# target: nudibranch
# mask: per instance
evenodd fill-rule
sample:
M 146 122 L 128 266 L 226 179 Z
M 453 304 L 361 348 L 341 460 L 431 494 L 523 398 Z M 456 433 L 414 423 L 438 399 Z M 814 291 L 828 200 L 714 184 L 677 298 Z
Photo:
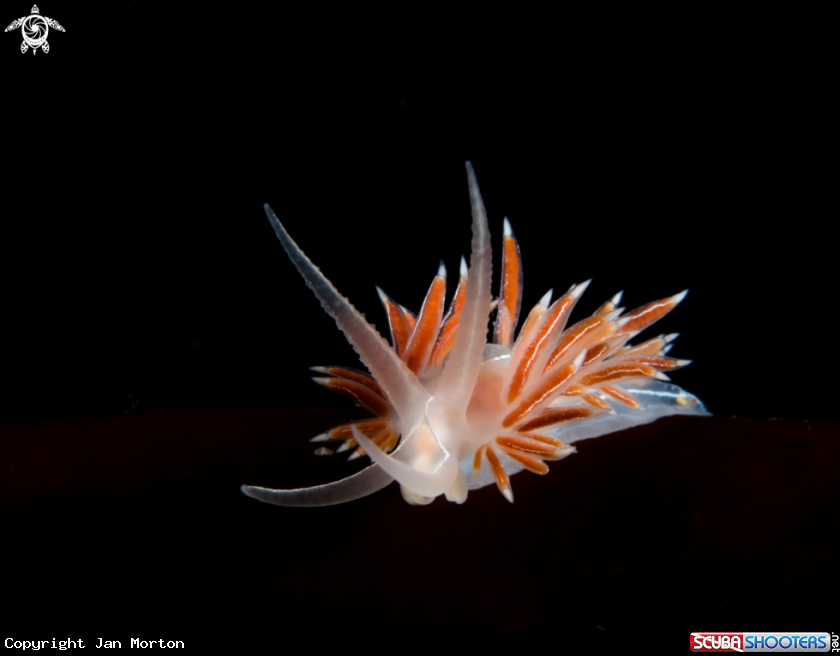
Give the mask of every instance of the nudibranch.
M 575 285 L 553 302 L 549 291 L 528 314 L 516 335 L 522 295 L 522 262 L 519 247 L 509 222 L 505 217 L 500 292 L 495 302 L 491 292 L 491 249 L 488 222 L 472 165 L 466 163 L 472 218 L 472 239 L 469 269 L 462 258 L 458 286 L 445 314 L 446 270 L 442 263 L 416 316 L 378 289 L 389 323 L 392 345 L 344 298 L 294 242 L 267 204 L 264 209 L 290 259 L 361 358 L 367 372 L 339 366 L 315 367 L 317 383 L 349 397 L 376 416 L 336 427 L 311 441 L 341 443 L 339 451 L 354 449 L 350 458 L 368 454 L 373 463 L 356 474 L 330 484 L 285 490 L 242 485 L 243 493 L 269 503 L 288 506 L 333 505 L 366 496 L 397 480 L 408 503 L 423 505 L 442 494 L 449 500 L 463 504 L 469 491 L 494 483 L 509 502 L 513 500 L 510 476 L 524 469 L 543 475 L 549 470 L 546 461 L 560 460 L 575 452 L 574 442 L 646 423 L 669 414 L 709 414 L 698 398 L 669 382 L 666 373 L 690 363 L 667 355 L 676 334 L 661 335 L 632 346 L 627 342 L 671 310 L 685 297 L 685 291 L 623 314 L 618 293 L 591 315 L 566 328 L 569 316 L 590 281 Z M 494 311 L 493 340 L 488 343 L 488 325 Z

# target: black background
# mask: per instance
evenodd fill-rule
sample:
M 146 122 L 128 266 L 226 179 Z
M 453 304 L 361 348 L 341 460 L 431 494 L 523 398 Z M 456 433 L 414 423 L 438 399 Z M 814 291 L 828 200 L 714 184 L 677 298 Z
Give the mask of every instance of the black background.
M 510 217 L 523 252 L 526 309 L 547 290 L 594 278 L 575 316 L 588 313 L 621 288 L 628 308 L 690 288 L 687 300 L 654 330 L 682 333 L 672 353 L 695 361 L 673 377 L 718 416 L 836 420 L 833 323 L 836 204 L 829 189 L 829 88 L 824 40 L 814 32 L 817 16 L 799 23 L 792 17 L 654 13 L 514 14 L 504 8 L 457 16 L 448 9 L 406 2 L 397 12 L 361 1 L 307 8 L 249 3 L 225 8 L 160 6 L 142 2 L 40 4 L 41 12 L 65 25 L 66 33 L 49 33 L 50 53 L 21 54 L 19 32 L 0 35 L 0 65 L 3 81 L 3 219 L 0 230 L 4 351 L 0 379 L 0 418 L 6 421 L 55 420 L 59 436 L 67 418 L 169 410 L 278 406 L 350 406 L 307 380 L 309 365 L 356 364 L 356 356 L 288 261 L 261 208 L 268 201 L 304 251 L 381 331 L 387 330 L 374 285 L 416 310 L 442 258 L 449 268 L 451 292 L 460 254 L 469 255 L 470 219 L 464 160 L 473 161 L 489 216 L 497 254 L 503 216 Z M 119 504 L 109 497 L 88 519 L 110 518 Z M 30 8 L 6 4 L 6 25 Z
M 44 14 L 65 12 L 66 33 L 51 33 L 52 52 L 20 55 L 18 33 L 4 34 L 5 219 L 1 234 L 5 351 L 0 409 L 9 418 L 121 412 L 139 401 L 138 408 L 344 403 L 307 381 L 307 366 L 356 363 L 355 355 L 286 259 L 262 211 L 268 201 L 307 254 L 382 331 L 387 330 L 374 285 L 416 310 L 441 258 L 453 272 L 468 249 L 471 228 L 463 161 L 474 162 L 498 253 L 502 216 L 510 217 L 523 249 L 526 309 L 548 290 L 595 278 L 576 315 L 583 316 L 621 288 L 628 308 L 690 288 L 686 302 L 661 324 L 661 331 L 682 333 L 672 353 L 695 361 L 675 378 L 719 415 L 837 419 L 830 383 L 833 246 L 828 190 L 828 91 L 817 37 L 806 43 L 757 22 L 690 23 L 664 30 L 668 17 L 560 14 L 550 20 L 492 12 L 471 22 L 413 4 L 393 13 L 355 2 L 310 12 L 250 6 L 238 10 L 164 9 L 142 2 L 41 7 Z

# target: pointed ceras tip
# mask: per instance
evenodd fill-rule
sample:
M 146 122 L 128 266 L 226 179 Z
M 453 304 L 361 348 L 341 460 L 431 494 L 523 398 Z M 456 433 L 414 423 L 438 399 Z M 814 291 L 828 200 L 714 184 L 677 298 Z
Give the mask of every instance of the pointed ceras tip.
M 509 486 L 507 487 L 503 487 L 499 488 L 502 493 L 505 497 L 510 503 L 514 503 L 514 499 L 512 490 Z
M 389 299 L 389 297 L 383 291 L 379 286 L 376 286 L 376 290 L 381 302 L 384 306 L 387 306 Z
M 327 367 L 321 366 L 313 366 L 308 368 L 311 370 L 317 373 L 328 374 L 329 374 L 329 371 Z
M 437 276 L 442 278 L 445 280 L 447 276 L 447 271 L 444 263 L 442 259 L 439 263 L 439 267 L 437 272 Z
M 567 457 L 572 454 L 577 452 L 576 447 L 572 446 L 565 447 L 561 447 L 556 450 L 554 458 L 558 460 Z
M 621 299 L 623 295 L 623 290 L 617 293 L 611 298 L 609 302 L 613 304 L 615 306 L 617 306 Z
M 336 451 L 336 453 L 341 453 L 346 451 L 352 448 L 348 446 L 347 442 L 343 442 L 341 446 L 340 445 Z
M 573 362 L 573 365 L 577 371 L 580 368 L 583 362 L 588 351 L 583 349 L 578 355 Z
M 625 317 L 618 318 L 615 322 L 618 328 L 622 328 L 625 325 L 633 318 L 632 315 L 629 315 Z
M 671 299 L 674 303 L 676 305 L 680 303 L 685 297 L 687 294 L 689 290 L 687 289 L 685 290 L 672 296 Z
M 360 449 L 356 449 L 348 458 L 348 462 L 356 459 L 362 456 L 362 452 Z
M 693 362 L 693 360 L 687 359 L 677 359 L 674 366 L 681 367 L 687 366 Z
M 625 309 L 624 307 L 619 307 L 603 315 L 606 321 L 615 321 L 621 314 Z
M 330 437 L 329 437 L 328 433 L 323 433 L 318 435 L 317 435 L 309 440 L 309 441 L 314 443 L 330 441 Z
M 538 304 L 541 308 L 546 309 L 549 307 L 553 292 L 553 289 L 550 289 L 540 300 Z
M 329 384 L 333 379 L 328 377 L 314 377 L 313 376 L 312 381 L 322 386 L 328 386 Z
M 509 238 L 513 237 L 513 233 L 511 225 L 509 219 L 506 217 L 504 217 L 503 228 L 503 234 L 504 238 Z
M 589 279 L 575 286 L 569 291 L 569 295 L 576 300 L 584 293 L 592 281 L 592 279 Z
M 605 341 L 608 347 L 608 352 L 613 350 L 622 344 L 623 344 L 630 340 L 627 334 L 619 334 Z
M 677 338 L 680 334 L 681 333 L 671 333 L 664 336 L 663 339 L 666 344 L 671 342 Z
M 468 269 L 466 260 L 464 256 L 461 256 L 459 273 L 461 278 L 466 278 L 468 274 Z

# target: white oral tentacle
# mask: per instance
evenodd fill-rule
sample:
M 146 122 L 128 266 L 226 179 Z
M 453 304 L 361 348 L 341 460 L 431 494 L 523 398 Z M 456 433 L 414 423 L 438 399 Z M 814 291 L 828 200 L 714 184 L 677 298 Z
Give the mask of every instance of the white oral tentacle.
M 246 495 L 263 502 L 286 507 L 320 507 L 341 504 L 361 498 L 377 492 L 393 482 L 394 478 L 375 464 L 346 478 L 327 484 L 307 488 L 287 489 L 273 489 L 256 486 L 242 485 L 240 490 Z
M 414 465 L 425 465 L 429 471 L 423 471 L 409 464 L 387 454 L 361 432 L 355 425 L 350 425 L 353 436 L 377 465 L 385 472 L 411 491 L 425 497 L 434 497 L 444 493 L 452 486 L 455 476 L 459 470 L 457 463 L 434 437 L 427 425 L 418 426 L 409 436 L 406 443 L 415 445 L 427 435 L 418 435 L 418 431 L 427 431 L 437 446 L 436 453 L 429 453 L 428 463 L 419 463 L 416 451 L 410 457 Z
M 429 394 L 414 374 L 398 356 L 391 346 L 348 300 L 340 294 L 332 284 L 308 258 L 291 238 L 269 206 L 265 203 L 264 208 L 276 234 L 291 260 L 314 293 L 327 313 L 334 318 L 337 324 L 385 393 L 404 425 L 412 426 L 421 422 Z

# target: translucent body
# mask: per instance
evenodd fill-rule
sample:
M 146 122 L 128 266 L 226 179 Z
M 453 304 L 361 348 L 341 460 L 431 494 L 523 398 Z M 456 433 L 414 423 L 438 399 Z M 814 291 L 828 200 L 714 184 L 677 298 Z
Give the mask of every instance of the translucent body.
M 515 340 L 522 286 L 521 257 L 509 223 L 505 219 L 502 284 L 498 301 L 492 300 L 490 237 L 484 207 L 470 163 L 466 163 L 474 226 L 469 270 L 462 262 L 460 284 L 446 316 L 442 313 L 446 271 L 442 264 L 417 317 L 379 291 L 391 328 L 393 346 L 389 345 L 298 248 L 267 205 L 266 212 L 291 260 L 358 353 L 370 374 L 340 367 L 314 368 L 330 376 L 315 381 L 350 397 L 381 418 L 337 427 L 313 441 L 345 440 L 341 451 L 360 445 L 351 458 L 367 453 L 374 464 L 357 474 L 331 484 L 296 490 L 275 490 L 250 486 L 241 488 L 249 496 L 278 505 L 309 506 L 339 504 L 375 492 L 396 478 L 408 503 L 424 504 L 441 495 L 461 504 L 469 491 L 494 483 L 509 501 L 514 501 L 509 477 L 525 468 L 542 475 L 549 470 L 544 461 L 559 460 L 574 452 L 573 442 L 646 423 L 668 414 L 708 414 L 699 399 L 668 382 L 664 373 L 689 364 L 666 356 L 675 335 L 661 336 L 630 348 L 626 342 L 683 300 L 685 292 L 646 305 L 622 317 L 618 295 L 600 307 L 593 316 L 566 328 L 570 313 L 589 282 L 574 286 L 552 304 L 550 291 L 527 316 Z M 495 313 L 494 343 L 486 343 L 491 313 Z

